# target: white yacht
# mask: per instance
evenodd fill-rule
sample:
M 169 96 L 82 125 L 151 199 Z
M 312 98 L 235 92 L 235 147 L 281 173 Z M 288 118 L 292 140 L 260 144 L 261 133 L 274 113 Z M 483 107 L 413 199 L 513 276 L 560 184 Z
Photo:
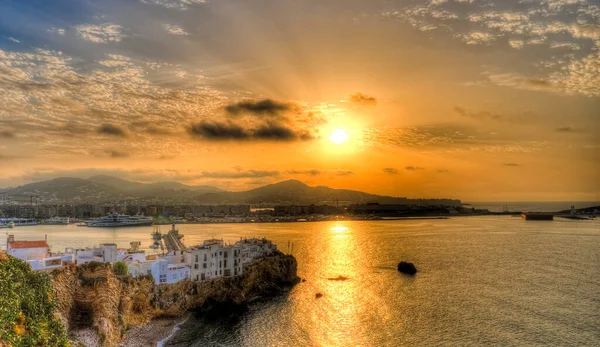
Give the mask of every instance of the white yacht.
M 24 226 L 37 225 L 37 223 L 35 219 L 29 218 L 0 218 L 0 225 L 5 224 L 3 225 L 8 225 L 8 227 Z
M 87 223 L 87 227 L 114 227 L 137 226 L 149 226 L 153 224 L 153 219 L 147 216 L 139 215 L 132 216 L 119 214 L 114 212 L 104 217 Z

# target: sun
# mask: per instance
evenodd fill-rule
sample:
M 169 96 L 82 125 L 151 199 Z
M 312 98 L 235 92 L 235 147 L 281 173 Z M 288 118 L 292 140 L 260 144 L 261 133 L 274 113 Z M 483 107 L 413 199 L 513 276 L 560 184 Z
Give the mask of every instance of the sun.
M 337 129 L 332 132 L 332 133 L 329 138 L 334 144 L 340 144 L 349 140 L 349 136 L 344 129 Z

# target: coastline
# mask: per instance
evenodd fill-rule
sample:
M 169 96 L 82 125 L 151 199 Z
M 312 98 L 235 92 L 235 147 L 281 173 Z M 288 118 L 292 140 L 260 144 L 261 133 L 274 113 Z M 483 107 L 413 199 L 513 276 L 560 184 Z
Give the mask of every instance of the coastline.
M 154 319 L 147 324 L 130 328 L 126 333 L 119 345 L 121 347 L 156 346 L 161 347 L 179 330 L 179 326 L 187 321 L 191 314 L 184 315 L 186 316 L 175 318 L 160 318 Z

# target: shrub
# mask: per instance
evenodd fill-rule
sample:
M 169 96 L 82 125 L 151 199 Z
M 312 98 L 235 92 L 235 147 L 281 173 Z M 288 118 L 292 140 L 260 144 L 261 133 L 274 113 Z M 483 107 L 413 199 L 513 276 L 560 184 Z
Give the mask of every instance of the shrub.
M 55 302 L 50 278 L 47 274 L 33 271 L 28 264 L 16 258 L 0 254 L 0 345 L 15 346 L 68 346 L 68 339 L 65 329 L 60 322 L 54 315 Z
M 128 274 L 128 268 L 126 264 L 122 261 L 115 261 L 113 265 L 113 269 L 114 273 L 118 276 L 124 276 Z

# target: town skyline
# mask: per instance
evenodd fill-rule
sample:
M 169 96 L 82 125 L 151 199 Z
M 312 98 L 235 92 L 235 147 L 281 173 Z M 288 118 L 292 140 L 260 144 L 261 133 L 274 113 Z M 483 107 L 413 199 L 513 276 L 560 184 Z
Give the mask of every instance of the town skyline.
M 16 186 L 61 177 L 113 176 L 143 183 L 170 181 L 242 191 L 294 178 L 310 185 L 359 190 L 373 194 L 427 198 L 448 197 L 469 201 L 598 201 L 600 189 L 600 88 L 600 9 L 592 0 L 501 1 L 497 0 L 368 1 L 328 2 L 305 0 L 292 3 L 224 1 L 159 0 L 84 2 L 72 0 L 57 4 L 38 1 L 0 3 L 0 187 Z

